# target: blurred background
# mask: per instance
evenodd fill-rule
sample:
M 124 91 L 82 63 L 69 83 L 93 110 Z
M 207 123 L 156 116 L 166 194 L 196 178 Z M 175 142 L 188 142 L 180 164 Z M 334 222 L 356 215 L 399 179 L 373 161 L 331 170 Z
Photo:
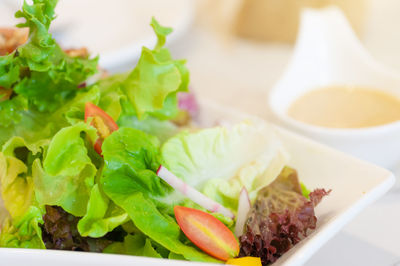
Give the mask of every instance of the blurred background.
M 268 92 L 283 72 L 291 56 L 298 26 L 300 9 L 304 7 L 322 7 L 334 4 L 339 6 L 346 14 L 362 42 L 374 58 L 386 65 L 400 70 L 400 31 L 395 29 L 400 23 L 400 1 L 396 0 L 209 0 L 150 0 L 144 1 L 122 0 L 60 0 L 57 9 L 58 18 L 52 26 L 53 35 L 66 48 L 85 46 L 94 54 L 99 54 L 102 66 L 113 72 L 125 71 L 133 68 L 143 45 L 152 46 L 156 39 L 149 25 L 152 15 L 163 24 L 174 28 L 174 32 L 167 41 L 174 57 L 187 59 L 191 73 L 192 89 L 201 95 L 213 99 L 218 102 L 255 114 L 268 117 L 268 110 L 264 106 Z M 0 0 L 0 26 L 13 25 L 18 21 L 12 16 L 22 2 L 21 0 Z M 245 92 L 247 97 L 238 97 Z
M 122 0 L 60 0 L 57 8 L 58 18 L 52 26 L 52 33 L 64 48 L 86 46 L 94 54 L 99 54 L 101 65 L 111 72 L 126 71 L 134 67 L 142 46 L 152 46 L 155 42 L 155 37 L 149 25 L 152 15 L 156 17 L 162 25 L 174 27 L 174 32 L 166 42 L 174 57 L 187 59 L 187 65 L 191 74 L 191 88 L 198 96 L 209 98 L 219 103 L 268 119 L 270 115 L 267 106 L 268 93 L 283 73 L 292 55 L 298 27 L 300 10 L 304 7 L 312 7 L 319 8 L 330 5 L 336 5 L 343 10 L 364 46 L 377 61 L 400 72 L 400 0 L 197 0 L 148 0 L 144 1 Z M 400 265 L 400 251 L 398 240 L 400 233 L 400 191 L 392 192 L 364 211 L 339 234 L 314 255 L 306 265 Z M 17 21 L 12 15 L 20 7 L 22 0 L 0 0 L 0 26 L 13 26 Z

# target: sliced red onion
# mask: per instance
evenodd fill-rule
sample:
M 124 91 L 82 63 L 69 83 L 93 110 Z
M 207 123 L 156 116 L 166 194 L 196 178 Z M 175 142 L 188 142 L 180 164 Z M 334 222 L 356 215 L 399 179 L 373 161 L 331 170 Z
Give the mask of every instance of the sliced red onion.
M 247 189 L 243 187 L 240 193 L 239 198 L 237 215 L 237 219 L 235 227 L 235 234 L 238 238 L 239 237 L 243 234 L 245 222 L 246 222 L 247 215 L 251 207 L 251 203 L 249 197 Z
M 189 93 L 183 92 L 179 92 L 178 95 L 178 105 L 179 109 L 187 111 L 193 117 L 195 117 L 197 114 L 199 109 L 198 104 L 196 98 L 194 94 L 190 92 Z
M 234 219 L 234 214 L 229 210 L 213 200 L 206 196 L 177 177 L 166 168 L 161 165 L 157 171 L 157 175 L 166 182 L 172 187 L 183 194 L 194 202 L 208 210 L 212 212 L 220 213 L 230 218 Z

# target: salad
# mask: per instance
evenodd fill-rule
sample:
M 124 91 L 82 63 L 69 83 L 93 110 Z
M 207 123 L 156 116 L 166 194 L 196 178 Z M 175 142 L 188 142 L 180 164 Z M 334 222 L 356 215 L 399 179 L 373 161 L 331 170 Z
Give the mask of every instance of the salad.
M 6 212 L 1 213 L 0 247 L 71 250 L 99 252 L 184 260 L 245 265 L 266 265 L 274 262 L 316 227 L 314 208 L 329 191 L 318 189 L 311 192 L 300 182 L 296 171 L 287 165 L 288 156 L 279 140 L 268 125 L 246 121 L 233 125 L 202 128 L 196 123 L 196 113 L 201 112 L 197 106 L 194 95 L 188 91 L 189 73 L 184 60 L 175 60 L 164 45 L 171 28 L 163 27 L 153 17 L 151 25 L 158 39 L 154 49 L 144 47 L 137 65 L 128 73 L 109 75 L 98 67 L 98 57 L 91 57 L 85 49 L 63 50 L 48 32 L 51 22 L 55 18 L 54 9 L 58 0 L 33 0 L 32 4 L 25 3 L 15 16 L 26 21 L 17 26 L 29 30 L 28 36 L 19 34 L 10 47 L 1 47 L 0 52 L 0 190 Z

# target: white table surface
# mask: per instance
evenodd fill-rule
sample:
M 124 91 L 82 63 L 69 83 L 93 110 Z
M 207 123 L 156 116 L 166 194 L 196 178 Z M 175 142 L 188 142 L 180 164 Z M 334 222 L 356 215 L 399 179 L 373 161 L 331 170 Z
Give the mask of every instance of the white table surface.
M 266 106 L 266 100 L 268 91 L 281 75 L 292 53 L 292 46 L 288 45 L 255 43 L 250 41 L 231 39 L 226 33 L 228 20 L 218 6 L 211 8 L 209 4 L 203 2 L 191 31 L 172 47 L 173 54 L 180 58 L 186 58 L 191 72 L 191 79 L 192 89 L 199 95 L 213 99 L 220 103 L 269 119 L 269 113 Z M 398 186 L 385 196 L 363 211 L 336 236 L 325 245 L 310 259 L 306 265 L 312 266 L 325 265 L 400 265 L 400 190 Z M 383 63 L 400 71 L 400 18 L 399 14 L 400 6 L 400 0 L 369 0 L 371 6 L 362 41 L 374 57 Z

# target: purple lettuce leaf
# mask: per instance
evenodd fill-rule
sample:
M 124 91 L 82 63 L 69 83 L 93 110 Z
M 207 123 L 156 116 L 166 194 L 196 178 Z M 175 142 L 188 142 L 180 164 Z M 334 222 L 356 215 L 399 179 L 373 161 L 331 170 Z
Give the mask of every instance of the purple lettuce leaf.
M 249 256 L 260 257 L 264 266 L 274 262 L 281 256 L 301 240 L 308 235 L 309 231 L 316 228 L 317 219 L 314 212 L 314 208 L 323 198 L 331 192 L 323 189 L 317 189 L 310 193 L 309 200 L 303 196 L 300 183 L 296 171 L 288 167 L 286 167 L 275 181 L 260 191 L 255 202 L 248 215 L 245 227 L 245 232 L 239 239 L 241 246 L 240 257 Z

